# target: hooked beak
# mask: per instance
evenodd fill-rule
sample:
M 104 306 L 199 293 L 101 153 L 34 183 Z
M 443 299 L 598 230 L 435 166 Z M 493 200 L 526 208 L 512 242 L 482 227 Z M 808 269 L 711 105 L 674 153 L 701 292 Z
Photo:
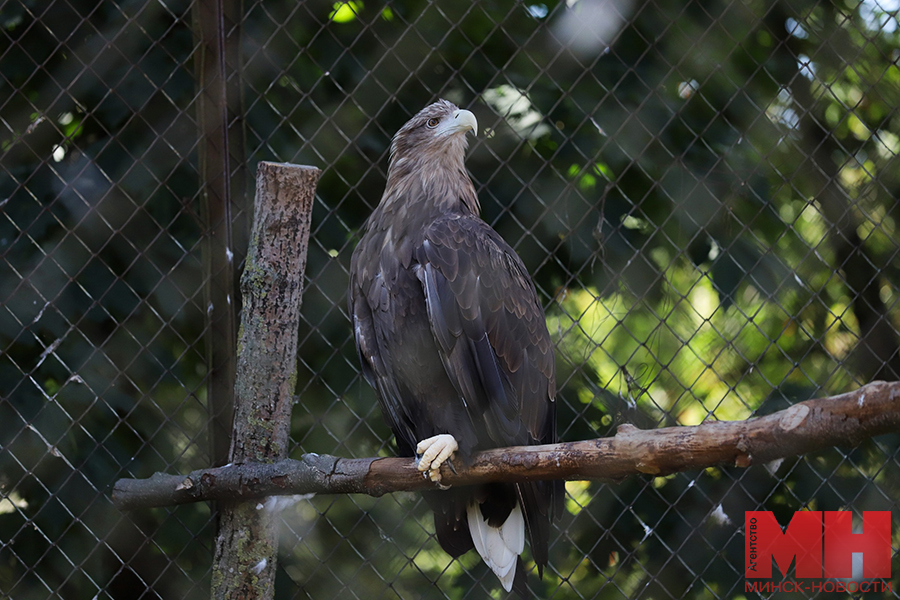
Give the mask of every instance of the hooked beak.
M 464 133 L 471 129 L 477 137 L 478 127 L 476 118 L 474 114 L 468 110 L 460 109 L 455 112 L 453 116 L 452 127 L 453 131 L 461 131 Z

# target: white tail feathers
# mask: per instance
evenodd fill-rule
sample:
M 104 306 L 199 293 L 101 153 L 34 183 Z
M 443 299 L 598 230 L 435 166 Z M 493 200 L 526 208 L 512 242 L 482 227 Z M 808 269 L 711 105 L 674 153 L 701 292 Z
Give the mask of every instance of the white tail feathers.
M 525 531 L 524 519 L 520 508 L 517 503 L 507 519 L 499 528 L 491 526 L 485 521 L 478 503 L 473 501 L 467 508 L 468 526 L 475 547 L 485 562 L 499 578 L 504 589 L 510 591 L 513 584 L 517 559 L 524 549 Z

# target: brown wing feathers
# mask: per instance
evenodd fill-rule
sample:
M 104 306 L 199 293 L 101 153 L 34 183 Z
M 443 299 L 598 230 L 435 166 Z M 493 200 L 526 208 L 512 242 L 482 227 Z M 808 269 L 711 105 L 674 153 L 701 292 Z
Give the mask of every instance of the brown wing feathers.
M 522 268 L 509 269 L 509 262 L 519 263 L 519 259 L 499 236 L 483 222 L 474 218 L 460 217 L 437 221 L 429 227 L 417 259 L 424 269 L 426 300 L 433 330 L 452 380 L 461 382 L 460 388 L 480 387 L 478 409 L 486 414 L 494 442 L 499 445 L 545 443 L 543 427 L 551 407 L 554 372 L 550 347 L 542 337 L 547 335 L 536 294 Z M 474 377 L 478 379 L 474 384 L 466 381 Z

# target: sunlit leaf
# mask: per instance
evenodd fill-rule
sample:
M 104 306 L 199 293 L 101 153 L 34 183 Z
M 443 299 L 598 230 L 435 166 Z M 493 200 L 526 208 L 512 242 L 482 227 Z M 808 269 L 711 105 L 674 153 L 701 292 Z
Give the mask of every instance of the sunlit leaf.
M 329 15 L 329 19 L 337 23 L 346 23 L 355 20 L 358 16 L 363 7 L 363 3 L 359 0 L 346 0 L 348 1 L 338 2 L 333 5 L 333 9 Z

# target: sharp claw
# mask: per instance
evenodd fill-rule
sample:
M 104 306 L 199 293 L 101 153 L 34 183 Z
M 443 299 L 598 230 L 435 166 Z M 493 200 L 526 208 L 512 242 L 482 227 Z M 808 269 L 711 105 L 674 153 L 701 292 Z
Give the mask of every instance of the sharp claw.
M 458 475 L 458 473 L 455 468 L 452 458 L 449 458 L 445 461 L 446 463 L 454 474 Z
M 434 483 L 436 487 L 442 490 L 447 490 L 451 488 L 451 485 L 444 485 L 442 482 L 442 477 L 439 469 L 433 469 L 429 470 L 427 475 L 430 480 Z
M 452 462 L 453 453 L 459 448 L 453 436 L 448 434 L 440 434 L 420 441 L 416 449 L 416 465 L 426 478 L 430 480 L 439 488 L 445 490 L 450 488 L 441 484 L 441 477 L 440 466 L 445 462 L 449 463 L 451 471 L 456 474 L 455 466 Z

